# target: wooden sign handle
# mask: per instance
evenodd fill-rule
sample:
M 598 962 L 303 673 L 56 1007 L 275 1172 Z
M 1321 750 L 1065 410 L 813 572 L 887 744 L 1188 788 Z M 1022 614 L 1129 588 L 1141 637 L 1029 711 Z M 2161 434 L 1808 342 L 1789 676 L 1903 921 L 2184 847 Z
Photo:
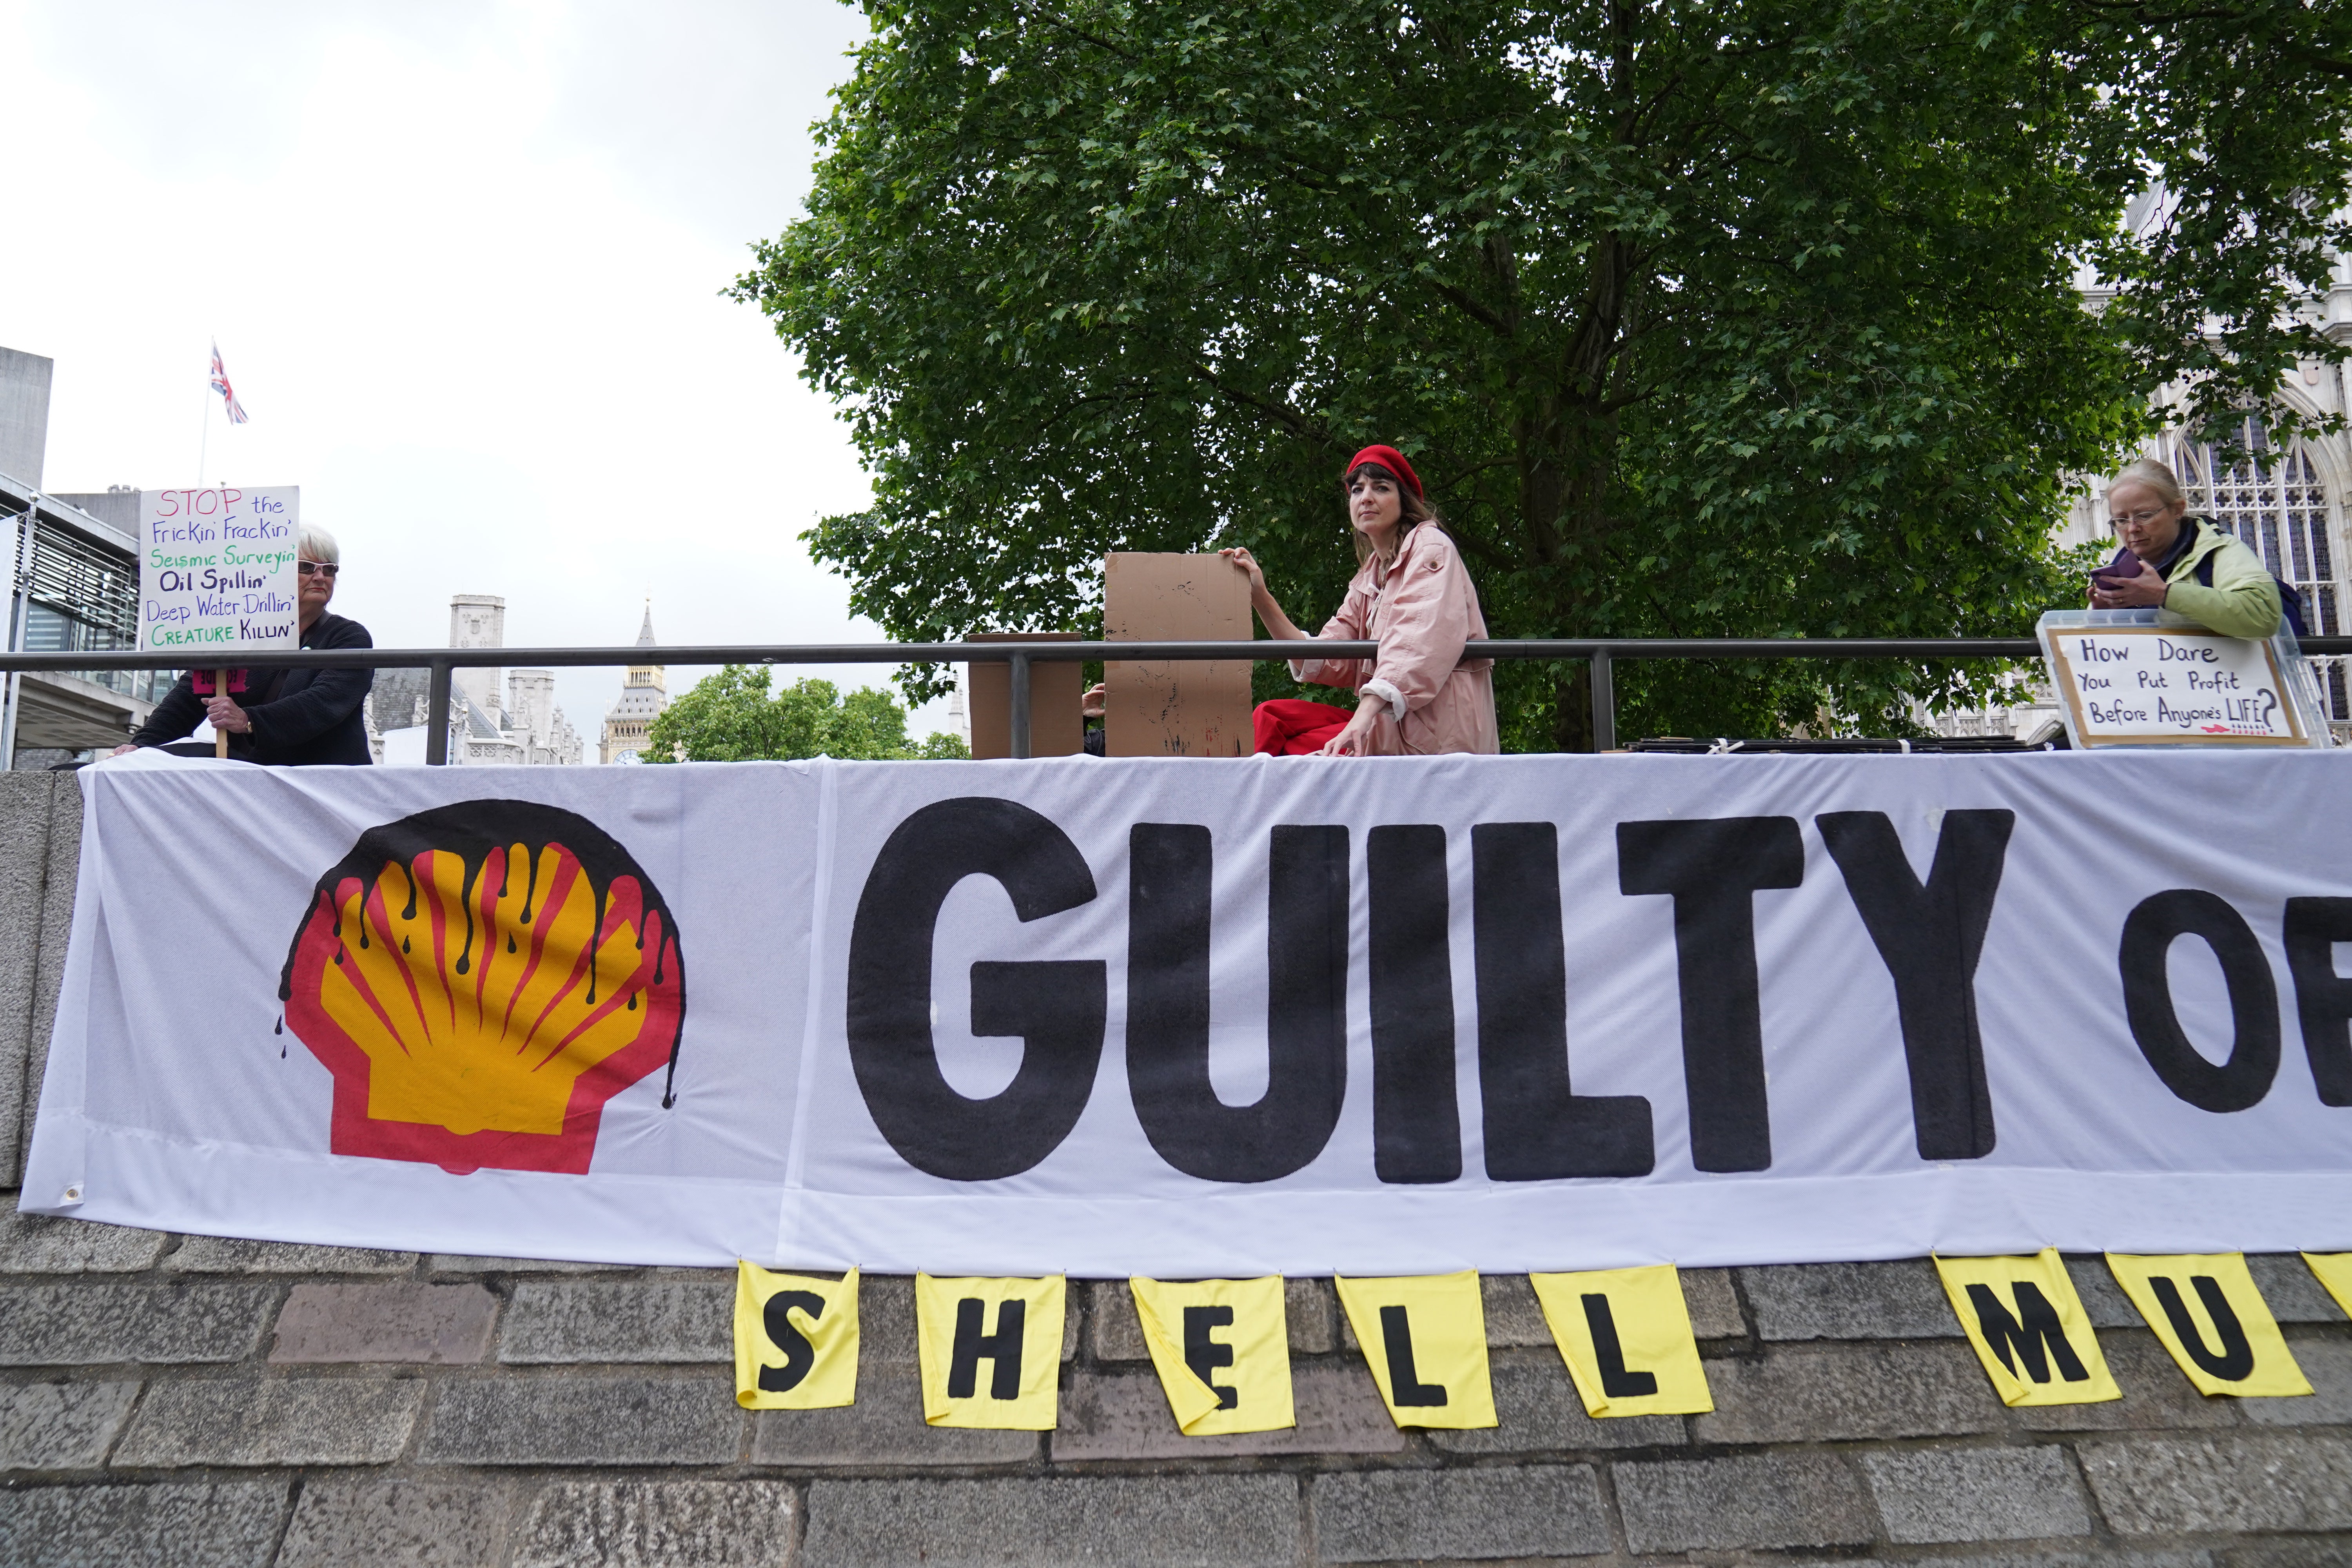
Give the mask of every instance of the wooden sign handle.
M 215 727 L 215 758 L 226 759 L 228 754 L 228 734 L 226 730 Z M 224 697 L 227 696 L 229 670 L 226 668 L 215 669 L 215 694 Z

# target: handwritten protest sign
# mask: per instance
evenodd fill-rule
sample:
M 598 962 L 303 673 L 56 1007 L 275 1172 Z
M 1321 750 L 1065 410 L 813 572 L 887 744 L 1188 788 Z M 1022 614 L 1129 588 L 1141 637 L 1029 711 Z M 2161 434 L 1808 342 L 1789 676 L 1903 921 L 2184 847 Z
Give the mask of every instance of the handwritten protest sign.
M 141 647 L 187 652 L 192 666 L 213 667 L 225 662 L 215 656 L 247 650 L 291 648 L 297 646 L 299 488 L 241 489 L 216 487 L 141 492 Z
M 2040 631 L 2053 683 L 2063 697 L 2076 743 L 2082 746 L 2171 744 L 2312 746 L 2313 728 L 2296 699 L 2279 648 L 2273 641 L 2230 637 L 2197 627 L 2145 624 L 2055 625 L 2046 616 Z
M 299 488 L 238 489 L 226 486 L 141 492 L 141 586 L 139 628 L 141 648 L 185 652 L 198 695 L 240 693 L 246 684 L 226 656 L 247 650 L 289 649 L 299 646 Z M 226 732 L 215 735 L 217 754 L 226 755 Z

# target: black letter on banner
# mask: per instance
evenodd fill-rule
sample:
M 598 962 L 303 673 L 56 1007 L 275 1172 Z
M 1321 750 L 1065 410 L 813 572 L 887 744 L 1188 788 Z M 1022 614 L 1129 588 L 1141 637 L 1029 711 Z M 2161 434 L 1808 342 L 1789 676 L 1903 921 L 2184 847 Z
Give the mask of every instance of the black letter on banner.
M 1627 1370 L 1624 1364 L 1622 1344 L 1613 1322 L 1613 1315 L 1605 1293 L 1586 1293 L 1580 1297 L 1593 1343 L 1604 1394 L 1610 1399 L 1648 1396 L 1657 1394 L 1656 1378 L 1652 1373 Z
M 2213 1322 L 2222 1346 L 2218 1355 L 2205 1345 L 2202 1332 L 2189 1313 L 2171 1277 L 2151 1275 L 2148 1282 L 2185 1352 L 2207 1374 L 2222 1381 L 2242 1381 L 2252 1373 L 2255 1358 L 2242 1324 L 2213 1276 L 2191 1276 L 2191 1281 Z
M 1106 965 L 1099 961 L 974 964 L 971 974 L 974 1032 L 1024 1036 L 1025 1053 L 1012 1083 L 989 1100 L 970 1100 L 950 1086 L 940 1069 L 930 1024 L 930 983 L 936 921 L 950 890 L 967 875 L 988 875 L 1002 883 L 1024 923 L 1091 901 L 1097 891 L 1087 863 L 1066 835 L 1045 817 L 1013 801 L 969 796 L 936 803 L 913 813 L 891 833 L 868 876 L 853 924 L 848 962 L 846 1030 L 854 1073 L 877 1126 L 902 1159 L 928 1173 L 963 1182 L 995 1179 L 1028 1170 L 1051 1153 L 1075 1125 L 1090 1094 L 1101 1053 L 1107 1008 Z
M 1473 827 L 1475 963 L 1478 1007 L 1478 1047 L 1486 1174 L 1498 1181 L 1646 1174 L 1654 1167 L 1650 1102 L 1641 1096 L 1581 1097 L 1571 1093 L 1565 1024 L 1566 987 L 1556 829 L 1550 822 L 1479 824 Z
M 1212 837 L 1204 826 L 1139 824 L 1131 827 L 1127 1047 L 1130 1089 L 1139 1120 L 1155 1150 L 1172 1166 L 1192 1176 L 1227 1182 L 1268 1182 L 1303 1168 L 1323 1152 L 1340 1115 L 1346 1082 L 1346 990 L 1349 879 L 1346 827 L 1279 826 L 1273 829 L 1269 868 L 1267 1086 L 1256 1103 L 1235 1108 L 1218 1100 L 1209 1074 Z
M 947 1392 L 950 1398 L 971 1398 L 976 1391 L 978 1361 L 988 1358 L 992 1363 L 990 1397 L 1007 1402 L 1019 1398 L 1026 1302 L 1015 1298 L 1000 1303 L 995 1333 L 982 1334 L 984 1302 L 976 1297 L 959 1300 Z
M 785 1356 L 783 1367 L 760 1367 L 756 1383 L 762 1391 L 786 1392 L 797 1386 L 812 1369 L 815 1358 L 814 1346 L 790 1321 L 789 1309 L 798 1308 L 813 1321 L 821 1317 L 825 1304 L 822 1296 L 805 1290 L 780 1290 L 766 1300 L 761 1317 L 766 1334 Z
M 1456 1180 L 1462 1172 L 1455 1075 L 1454 1015 L 1450 967 L 1449 902 L 1444 828 L 1433 826 L 1374 826 L 1368 835 L 1370 921 L 1369 954 L 1376 1176 L 1385 1184 L 1442 1183 Z
M 1211 1338 L 1213 1329 L 1231 1326 L 1235 1316 L 1231 1306 L 1187 1306 L 1182 1309 L 1183 1352 L 1186 1364 L 1207 1388 L 1217 1395 L 1219 1409 L 1236 1409 L 1239 1393 L 1234 1387 L 1216 1384 L 1213 1373 L 1234 1363 L 1234 1349 Z
M 1759 889 L 1798 887 L 1803 877 L 1803 846 L 1795 818 L 1777 816 L 1618 823 L 1621 891 L 1628 895 L 1670 894 L 1674 899 L 1684 1055 L 1694 1163 L 1699 1171 L 1727 1172 L 1768 1169 L 1772 1159 L 1763 1059 L 1751 893 Z
M 2337 1107 L 2352 1105 L 2352 983 L 2335 970 L 2332 943 L 2352 941 L 2352 898 L 2290 898 L 2285 904 L 2284 944 L 2296 995 L 2304 1043 L 2321 1103 Z
M 1448 1403 L 1447 1390 L 1442 1385 L 1419 1383 L 1407 1308 L 1400 1304 L 1381 1307 L 1379 1314 L 1381 1323 L 1384 1352 L 1389 1363 L 1391 1403 L 1398 1407 L 1441 1407 Z
M 1815 821 L 1894 983 L 1911 1089 L 1916 1148 L 1923 1160 L 1979 1159 L 1993 1151 L 1995 1135 L 1973 984 L 2016 815 L 2011 810 L 1956 810 L 1946 812 L 1927 882 L 1922 887 L 1886 815 L 1875 811 L 1822 814 Z
M 2237 911 L 2220 896 L 2200 889 L 2173 889 L 2152 896 L 2135 908 L 2123 928 L 2118 961 L 2129 1026 L 2143 1054 L 2164 1084 L 2182 1100 L 2212 1112 L 2232 1112 L 2253 1107 L 2268 1093 L 2280 1062 L 2281 1043 L 2275 981 L 2253 933 Z M 2235 1035 L 2230 1059 L 2217 1068 L 2196 1050 L 2179 1023 L 2169 987 L 2167 958 L 2175 938 L 2198 935 L 2209 944 L 2221 964 L 2230 995 Z
M 2021 1362 L 2032 1382 L 2050 1382 L 2050 1363 L 2054 1359 L 2062 1377 L 2068 1382 L 2087 1381 L 2090 1375 L 2064 1336 L 2056 1310 L 2033 1282 L 2016 1281 L 2013 1288 L 2019 1314 L 2013 1318 L 1990 1287 L 1981 1283 L 1969 1283 L 1966 1293 L 1979 1315 L 1980 1332 L 1985 1342 L 2012 1375 L 2018 1375 Z

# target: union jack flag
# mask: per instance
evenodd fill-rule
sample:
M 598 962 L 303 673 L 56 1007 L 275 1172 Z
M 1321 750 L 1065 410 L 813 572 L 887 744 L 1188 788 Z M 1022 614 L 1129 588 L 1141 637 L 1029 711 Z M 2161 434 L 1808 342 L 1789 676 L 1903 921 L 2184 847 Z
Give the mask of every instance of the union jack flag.
M 226 404 L 227 417 L 232 424 L 247 423 L 248 416 L 235 395 L 226 375 L 215 341 L 212 348 L 210 376 L 210 385 L 212 390 L 223 396 Z

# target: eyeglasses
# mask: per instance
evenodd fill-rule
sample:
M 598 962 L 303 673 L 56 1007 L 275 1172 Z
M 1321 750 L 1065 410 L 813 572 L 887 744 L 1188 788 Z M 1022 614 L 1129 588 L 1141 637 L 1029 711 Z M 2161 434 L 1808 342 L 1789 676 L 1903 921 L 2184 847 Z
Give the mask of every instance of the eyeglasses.
M 335 578 L 339 572 L 339 564 L 331 563 L 323 563 L 303 560 L 297 563 L 298 574 L 301 576 L 322 575 L 330 579 Z
M 2127 514 L 2113 514 L 2110 519 L 2111 525 L 2119 528 L 2127 523 L 2135 526 L 2145 527 L 2171 511 L 2172 507 L 2166 506 L 2158 508 L 2137 510 Z

